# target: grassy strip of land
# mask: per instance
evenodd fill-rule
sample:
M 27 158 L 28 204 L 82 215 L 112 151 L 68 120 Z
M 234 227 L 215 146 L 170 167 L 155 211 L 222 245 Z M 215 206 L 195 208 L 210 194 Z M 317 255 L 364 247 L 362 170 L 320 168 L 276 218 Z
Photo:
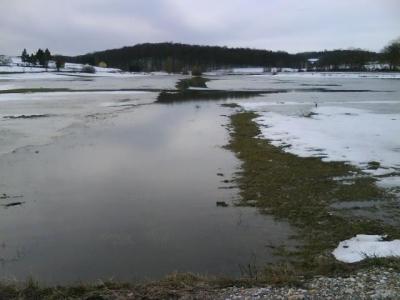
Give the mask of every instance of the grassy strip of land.
M 79 92 L 159 92 L 163 91 L 168 92 L 172 92 L 176 90 L 166 90 L 146 88 L 124 89 L 80 89 L 58 88 L 22 88 L 20 89 L 16 89 L 0 90 L 0 94 L 12 94 L 19 93 L 17 94 L 34 93 L 41 93 L 64 92 L 72 92 L 70 93 Z
M 260 131 L 257 125 L 253 120 L 257 115 L 250 112 L 240 112 L 231 116 L 231 139 L 227 148 L 233 151 L 242 162 L 242 169 L 237 175 L 236 181 L 241 191 L 241 201 L 238 205 L 256 205 L 262 212 L 274 215 L 278 218 L 286 220 L 298 231 L 297 237 L 301 242 L 300 248 L 285 253 L 287 264 L 268 267 L 260 276 L 266 280 L 278 282 L 288 282 L 296 276 L 331 275 L 337 273 L 347 272 L 358 268 L 376 264 L 381 265 L 400 266 L 396 259 L 370 259 L 358 264 L 346 264 L 336 261 L 331 253 L 340 241 L 351 238 L 357 234 L 387 234 L 389 238 L 400 238 L 400 230 L 376 220 L 372 220 L 360 217 L 347 218 L 339 214 L 330 207 L 331 203 L 347 201 L 381 200 L 390 199 L 391 195 L 378 188 L 372 178 L 366 177 L 357 177 L 352 185 L 343 185 L 333 177 L 347 176 L 361 172 L 357 168 L 341 162 L 324 162 L 317 158 L 301 158 L 272 145 L 267 140 L 258 138 Z
M 207 295 L 208 300 L 222 288 L 237 286 L 250 287 L 256 283 L 253 279 L 234 280 L 220 277 L 202 276 L 189 273 L 174 273 L 160 280 L 141 283 L 124 283 L 112 281 L 100 282 L 93 284 L 81 284 L 46 287 L 31 279 L 23 283 L 17 283 L 13 282 L 5 283 L 0 283 L 0 299 L 14 300 L 31 300 L 35 299 L 40 300 L 79 299 L 93 300 L 118 299 L 194 299 L 193 296 L 198 295 L 195 299 L 204 299 Z
M 49 92 L 61 92 L 72 91 L 68 88 L 21 88 L 17 89 L 14 89 L 0 90 L 0 94 L 20 93 L 33 93 L 40 92 L 44 93 Z
M 183 102 L 210 101 L 226 100 L 233 99 L 244 99 L 254 97 L 259 95 L 259 92 L 245 91 L 234 91 L 212 90 L 194 90 L 186 89 L 188 90 L 176 91 L 162 91 L 157 98 L 157 103 L 164 103 L 166 104 Z

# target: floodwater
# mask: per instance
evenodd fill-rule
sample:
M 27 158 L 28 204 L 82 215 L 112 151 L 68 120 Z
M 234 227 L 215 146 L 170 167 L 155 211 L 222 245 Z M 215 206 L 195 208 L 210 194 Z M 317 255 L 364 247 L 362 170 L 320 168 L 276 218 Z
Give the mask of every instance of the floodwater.
M 16 94 L 0 94 L 0 240 L 0 277 L 23 280 L 30 276 L 46 283 L 66 283 L 111 278 L 125 281 L 160 277 L 175 271 L 220 275 L 239 276 L 247 264 L 259 266 L 279 259 L 274 253 L 273 247 L 284 245 L 293 246 L 295 242 L 289 238 L 296 232 L 287 223 L 274 220 L 272 216 L 260 215 L 255 208 L 234 207 L 233 203 L 239 198 L 239 192 L 230 181 L 240 167 L 240 163 L 231 152 L 222 147 L 229 142 L 228 116 L 236 109 L 220 106 L 226 102 L 254 102 L 259 112 L 267 111 L 296 116 L 310 111 L 316 104 L 366 109 L 379 114 L 399 113 L 399 81 L 390 79 L 281 77 L 277 76 L 214 76 L 207 84 L 210 89 L 250 91 L 280 89 L 279 93 L 268 93 L 230 100 L 220 95 L 217 101 L 210 101 L 210 94 L 204 101 L 197 95 L 195 101 L 171 101 L 167 104 L 157 103 L 158 89 L 173 89 L 180 76 L 135 76 L 124 78 L 87 78 L 50 76 L 49 78 L 19 75 L 0 75 L 0 90 L 23 88 L 64 88 L 82 91 Z M 229 207 L 216 207 L 216 201 L 225 201 Z M 132 89 L 148 89 L 148 91 L 132 91 Z M 20 205 L 6 206 L 17 201 Z
M 173 104 L 154 104 L 157 93 L 116 93 L 89 94 L 49 93 L 1 95 L 2 126 L 12 131 L 3 141 L 11 143 L 19 131 L 21 146 L 0 156 L 0 193 L 10 198 L 0 199 L 3 205 L 19 201 L 21 205 L 0 207 L 0 277 L 23 280 L 30 276 L 45 283 L 64 283 L 102 279 L 131 280 L 160 277 L 175 271 L 220 275 L 239 276 L 246 265 L 259 266 L 277 259 L 271 246 L 294 243 L 288 239 L 295 232 L 285 223 L 276 221 L 270 216 L 261 215 L 253 208 L 241 208 L 232 206 L 238 198 L 238 191 L 230 181 L 241 164 L 231 152 L 222 148 L 228 142 L 227 117 L 233 110 L 219 105 L 223 102 L 202 101 Z M 47 116 L 34 118 L 4 118 L 5 116 L 42 115 Z M 225 201 L 229 207 L 216 207 L 216 201 Z

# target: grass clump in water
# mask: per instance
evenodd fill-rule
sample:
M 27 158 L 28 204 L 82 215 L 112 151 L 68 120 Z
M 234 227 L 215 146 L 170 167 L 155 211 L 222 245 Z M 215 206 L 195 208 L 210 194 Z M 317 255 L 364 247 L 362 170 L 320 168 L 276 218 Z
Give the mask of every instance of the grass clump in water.
M 191 87 L 203 88 L 207 88 L 206 82 L 210 81 L 209 80 L 209 79 L 198 76 L 196 76 L 189 78 L 180 80 L 176 85 L 176 88 L 179 90 L 186 90 L 190 88 Z

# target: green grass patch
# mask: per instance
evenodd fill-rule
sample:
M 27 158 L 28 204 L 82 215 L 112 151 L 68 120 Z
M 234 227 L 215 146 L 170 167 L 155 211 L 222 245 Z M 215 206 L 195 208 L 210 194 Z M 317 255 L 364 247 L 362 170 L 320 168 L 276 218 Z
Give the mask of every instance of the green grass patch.
M 372 178 L 360 177 L 351 185 L 344 185 L 333 178 L 362 172 L 356 168 L 341 162 L 324 162 L 317 158 L 301 158 L 272 145 L 267 140 L 258 138 L 260 131 L 257 125 L 253 120 L 258 115 L 248 112 L 241 112 L 231 116 L 231 140 L 227 148 L 233 151 L 242 162 L 242 170 L 237 174 L 236 181 L 240 189 L 241 201 L 238 205 L 255 204 L 262 211 L 288 221 L 298 232 L 297 237 L 301 242 L 301 247 L 284 255 L 294 268 L 290 273 L 305 276 L 319 274 L 331 274 L 351 271 L 360 266 L 364 267 L 369 261 L 359 264 L 347 265 L 336 261 L 330 253 L 340 241 L 350 238 L 358 234 L 387 234 L 392 238 L 400 238 L 400 230 L 376 220 L 372 220 L 361 217 L 355 217 L 349 218 L 338 214 L 330 206 L 333 202 L 352 201 L 385 200 L 390 199 L 391 195 L 378 188 Z M 274 267 L 266 267 L 264 276 L 269 278 L 271 273 L 278 274 Z

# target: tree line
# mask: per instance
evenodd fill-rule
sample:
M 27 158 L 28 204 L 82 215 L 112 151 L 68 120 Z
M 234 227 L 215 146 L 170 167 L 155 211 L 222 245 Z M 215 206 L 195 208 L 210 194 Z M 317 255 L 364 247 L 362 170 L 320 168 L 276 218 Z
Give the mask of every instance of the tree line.
M 390 43 L 384 48 L 383 52 L 385 59 L 385 60 L 389 65 L 391 70 L 395 70 L 399 65 L 400 67 L 400 38 L 397 39 Z
M 43 52 L 43 50 L 39 48 L 35 53 L 28 54 L 26 49 L 25 48 L 22 52 L 21 57 L 22 62 L 33 64 L 35 65 L 38 64 L 44 67 L 48 67 L 49 62 L 52 58 L 51 52 L 46 48 Z
M 298 69 L 310 68 L 311 64 L 308 60 L 312 58 L 318 58 L 317 62 L 312 65 L 313 70 L 333 71 L 343 69 L 354 71 L 361 71 L 368 62 L 387 63 L 392 71 L 400 65 L 400 39 L 389 44 L 382 52 L 376 52 L 359 49 L 306 52 L 293 54 L 283 51 L 257 50 L 257 49 L 191 45 L 176 43 L 148 43 L 122 48 L 90 53 L 83 55 L 71 57 L 59 57 L 68 62 L 95 65 L 105 63 L 110 67 L 119 68 L 126 71 L 138 72 L 145 71 L 158 71 L 163 70 L 170 73 L 187 72 L 193 70 L 200 71 L 237 67 L 250 67 L 281 68 L 286 67 Z
M 48 48 L 44 50 L 43 50 L 39 48 L 35 53 L 28 54 L 27 50 L 25 48 L 22 52 L 21 57 L 21 61 L 25 63 L 28 63 L 32 65 L 39 65 L 43 67 L 48 68 L 49 62 L 52 60 L 54 60 L 56 67 L 58 71 L 64 66 L 65 62 L 62 56 L 57 55 L 53 56 Z

